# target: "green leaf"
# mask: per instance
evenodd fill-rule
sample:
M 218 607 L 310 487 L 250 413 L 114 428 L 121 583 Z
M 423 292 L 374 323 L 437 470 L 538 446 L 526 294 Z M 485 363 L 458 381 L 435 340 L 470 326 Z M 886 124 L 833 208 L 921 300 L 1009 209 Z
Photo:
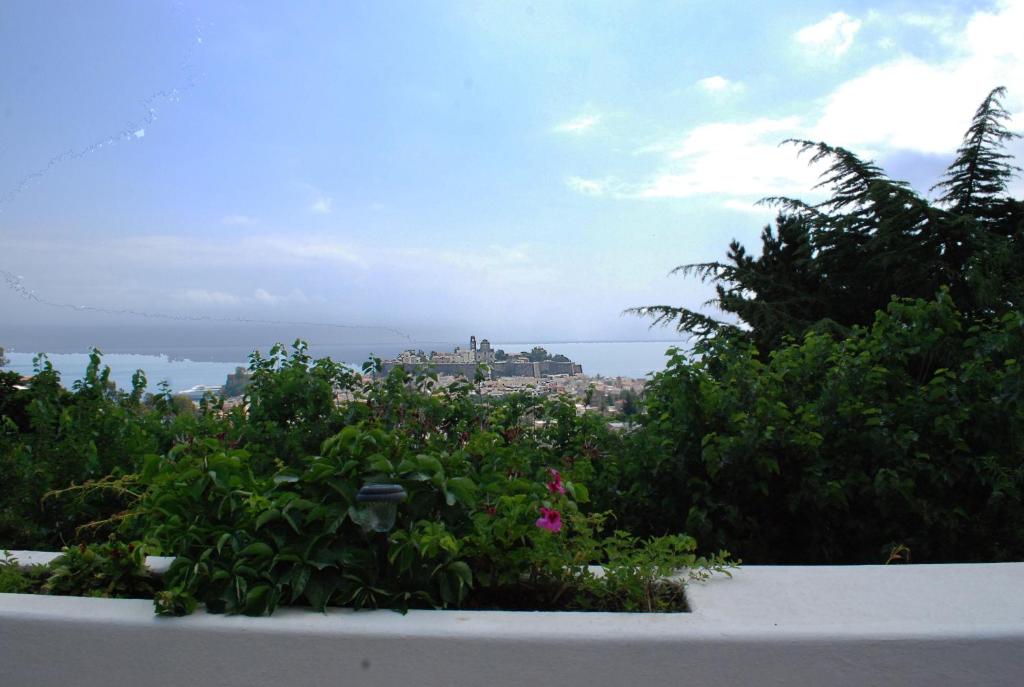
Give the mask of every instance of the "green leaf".
M 476 500 L 477 486 L 472 480 L 466 477 L 455 477 L 448 480 L 446 484 L 447 490 L 451 494 L 461 502 L 468 505 L 474 504 Z M 448 505 L 454 505 L 452 502 Z
M 259 529 L 269 522 L 272 522 L 281 519 L 282 515 L 278 509 L 269 509 L 260 514 L 256 520 L 255 525 L 256 529 Z
M 216 543 L 216 548 L 218 555 L 220 555 L 225 544 L 231 539 L 232 535 L 231 533 L 223 533 Z
M 375 454 L 368 460 L 368 468 L 373 471 L 391 475 L 394 471 L 394 467 L 390 460 L 379 454 Z
M 472 572 L 468 564 L 463 561 L 455 561 L 448 565 L 449 571 L 453 572 L 462 582 L 466 587 L 471 588 L 473 583 L 473 577 Z
M 249 589 L 245 596 L 244 607 L 243 611 L 245 615 L 256 616 L 260 616 L 268 613 L 271 588 L 269 585 L 262 584 Z
M 311 606 L 317 610 L 323 612 L 338 586 L 339 580 L 337 573 L 333 571 L 317 571 L 311 573 L 304 590 L 304 596 Z
M 265 558 L 273 557 L 274 553 L 273 549 L 268 544 L 261 542 L 254 542 L 243 549 L 239 554 L 240 557 Z
M 311 569 L 306 566 L 297 566 L 294 571 L 291 583 L 292 590 L 290 603 L 294 603 L 297 599 L 303 595 L 307 584 L 311 576 Z
M 456 595 L 452 581 L 452 579 L 447 575 L 442 573 L 442 574 L 438 576 L 438 581 L 440 596 L 445 605 L 452 604 L 456 602 Z
M 422 470 L 426 470 L 432 472 L 436 476 L 444 476 L 444 469 L 439 460 L 431 456 L 423 454 L 416 455 L 416 460 Z

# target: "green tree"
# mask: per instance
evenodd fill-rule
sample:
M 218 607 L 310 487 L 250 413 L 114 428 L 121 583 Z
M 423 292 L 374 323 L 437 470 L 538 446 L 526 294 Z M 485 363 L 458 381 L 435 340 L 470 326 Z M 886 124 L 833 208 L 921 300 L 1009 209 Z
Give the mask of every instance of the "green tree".
M 544 347 L 534 346 L 529 353 L 523 352 L 523 354 L 527 356 L 531 362 L 541 362 L 547 360 L 550 356 Z
M 622 403 L 621 411 L 624 416 L 631 417 L 637 415 L 641 409 L 639 395 L 631 389 L 623 389 L 620 394 L 620 399 Z
M 878 166 L 841 147 L 805 140 L 788 141 L 810 156 L 810 162 L 827 164 L 818 187 L 831 190 L 828 199 L 813 205 L 794 198 L 774 197 L 761 201 L 781 209 L 774 226 L 763 229 L 761 256 L 754 257 L 736 240 L 730 244 L 726 261 L 682 265 L 673 271 L 715 283 L 716 295 L 709 303 L 740 322 L 726 322 L 686 308 L 664 305 L 635 308 L 629 312 L 654 317 L 654 324 L 674 324 L 678 330 L 702 339 L 727 330 L 751 339 L 762 355 L 777 347 L 786 335 L 797 337 L 812 327 L 847 335 L 853 325 L 870 325 L 876 312 L 885 308 L 891 297 L 931 298 L 941 286 L 948 286 L 956 305 L 967 314 L 997 315 L 1020 306 L 1024 288 L 1024 203 L 1005 196 L 1007 182 L 1016 171 L 1003 147 L 1016 136 L 1003 125 L 1007 115 L 1000 102 L 1005 90 L 997 87 L 981 104 L 946 175 L 935 188 L 944 193 L 935 203 L 920 196 L 904 182 L 891 179 Z

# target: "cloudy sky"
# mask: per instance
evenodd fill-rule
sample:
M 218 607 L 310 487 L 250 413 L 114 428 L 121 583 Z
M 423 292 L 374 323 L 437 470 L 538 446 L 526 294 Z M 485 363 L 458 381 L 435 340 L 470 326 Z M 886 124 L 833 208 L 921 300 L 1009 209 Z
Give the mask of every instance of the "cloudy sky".
M 948 163 L 976 106 L 991 88 L 1005 84 L 1016 130 L 1024 129 L 1024 2 L 616 2 L 290 3 L 4 2 L 0 14 L 0 324 L 30 326 L 98 317 L 52 306 L 62 304 L 172 316 L 323 322 L 396 329 L 418 339 L 462 340 L 469 332 L 504 340 L 638 339 L 667 336 L 620 312 L 630 306 L 660 303 L 695 305 L 707 298 L 707 287 L 665 273 L 680 263 L 720 258 L 732 237 L 753 245 L 771 213 L 752 204 L 762 196 L 784 194 L 812 198 L 816 172 L 778 142 L 788 137 L 813 138 L 852 148 L 925 193 Z M 135 315 L 104 315 L 113 323 L 146 327 L 155 320 Z

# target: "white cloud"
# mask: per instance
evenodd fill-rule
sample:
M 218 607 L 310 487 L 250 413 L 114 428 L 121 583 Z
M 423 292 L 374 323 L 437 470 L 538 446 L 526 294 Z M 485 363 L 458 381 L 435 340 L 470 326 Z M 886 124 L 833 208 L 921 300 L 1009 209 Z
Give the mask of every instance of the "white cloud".
M 821 170 L 808 167 L 792 147 L 777 145 L 785 138 L 820 140 L 851 149 L 867 159 L 878 159 L 898 151 L 950 156 L 960 143 L 974 111 L 991 88 L 1003 84 L 1009 89 L 1005 103 L 1012 116 L 1011 127 L 1024 130 L 1024 43 L 1017 34 L 1024 21 L 1024 2 L 1001 3 L 996 11 L 975 13 L 952 41 L 947 58 L 929 63 L 906 54 L 882 63 L 841 84 L 821 100 L 820 108 L 805 115 L 702 124 L 678 136 L 638 149 L 638 154 L 654 154 L 662 161 L 652 174 L 635 180 L 568 178 L 567 185 L 579 193 L 624 198 L 684 198 L 709 195 L 733 210 L 745 209 L 757 198 L 773 195 L 792 195 L 810 200 L 820 193 L 813 190 Z M 949 23 L 940 18 L 928 23 L 917 17 L 916 24 L 947 32 Z
M 608 187 L 608 181 L 593 179 L 588 179 L 576 176 L 571 176 L 566 179 L 567 185 L 574 190 L 583 194 L 596 196 L 604 194 Z
M 838 57 L 847 52 L 852 45 L 856 35 L 861 28 L 862 22 L 840 11 L 831 14 L 820 22 L 802 28 L 796 32 L 795 37 L 797 42 L 816 51 Z
M 797 156 L 791 147 L 779 147 L 780 140 L 801 135 L 806 128 L 798 117 L 765 118 L 744 122 L 707 124 L 693 128 L 681 137 L 646 146 L 638 150 L 637 154 L 654 154 L 663 159 L 662 167 L 641 181 L 629 182 L 613 177 L 597 179 L 572 176 L 565 181 L 570 188 L 581 194 L 626 199 L 656 199 L 716 196 L 726 208 L 754 211 L 752 204 L 763 196 L 803 194 L 817 183 L 817 172 Z
M 964 30 L 952 39 L 959 48 L 944 61 L 929 63 L 912 56 L 903 56 L 877 66 L 838 87 L 827 99 L 821 117 L 810 133 L 812 137 L 879 154 L 896 148 L 934 154 L 948 154 L 956 149 L 976 107 L 993 87 L 1003 85 L 1008 88 L 1006 105 L 1015 117 L 1011 125 L 1019 129 L 1024 125 L 1024 43 L 1020 36 L 1020 27 L 1024 25 L 1024 2 L 1004 3 L 997 12 L 978 12 L 972 16 Z M 945 27 L 945 22 L 935 20 L 935 27 Z
M 763 196 L 801 193 L 816 182 L 816 173 L 796 157 L 791 148 L 779 147 L 779 141 L 800 133 L 801 121 L 795 117 L 776 119 L 764 118 L 742 123 L 713 123 L 694 128 L 669 150 L 665 167 L 636 189 L 634 195 L 641 198 L 679 198 L 712 194 L 723 194 L 732 198 L 758 198 Z
M 270 305 L 276 304 L 282 300 L 278 297 L 271 294 L 263 288 L 258 288 L 254 290 L 253 297 L 257 302 Z
M 897 21 L 908 26 L 927 30 L 944 42 L 954 44 L 957 33 L 956 29 L 959 24 L 952 15 L 932 15 L 916 12 L 918 13 L 905 13 L 898 16 Z
M 266 252 L 277 257 L 305 261 L 325 261 L 346 263 L 365 267 L 365 261 L 360 254 L 347 244 L 326 238 L 322 239 L 308 239 L 269 237 L 252 239 L 247 242 L 253 251 Z
M 723 207 L 747 214 L 764 217 L 767 221 L 773 218 L 777 212 L 776 208 L 747 200 L 743 200 L 736 198 L 728 198 L 720 203 Z
M 553 127 L 553 131 L 560 133 L 566 133 L 576 135 L 580 135 L 589 131 L 600 122 L 600 116 L 592 114 L 583 114 Z
M 333 200 L 328 197 L 319 197 L 310 205 L 310 211 L 316 214 L 330 214 L 333 210 Z
M 696 82 L 696 86 L 709 93 L 722 93 L 731 92 L 742 90 L 743 84 L 739 82 L 735 82 L 718 75 L 714 75 L 700 79 Z
M 221 224 L 232 226 L 232 225 L 245 226 L 253 224 L 254 222 L 253 218 L 242 214 L 231 214 L 224 216 L 221 220 Z

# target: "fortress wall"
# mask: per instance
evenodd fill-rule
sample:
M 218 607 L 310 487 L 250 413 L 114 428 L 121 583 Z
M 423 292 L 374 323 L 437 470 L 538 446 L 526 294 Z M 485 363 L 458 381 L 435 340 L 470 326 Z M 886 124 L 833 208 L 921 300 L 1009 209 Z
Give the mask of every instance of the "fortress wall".
M 538 364 L 540 367 L 540 374 L 548 375 L 563 374 L 582 374 L 582 366 L 576 363 L 570 362 L 544 361 Z

